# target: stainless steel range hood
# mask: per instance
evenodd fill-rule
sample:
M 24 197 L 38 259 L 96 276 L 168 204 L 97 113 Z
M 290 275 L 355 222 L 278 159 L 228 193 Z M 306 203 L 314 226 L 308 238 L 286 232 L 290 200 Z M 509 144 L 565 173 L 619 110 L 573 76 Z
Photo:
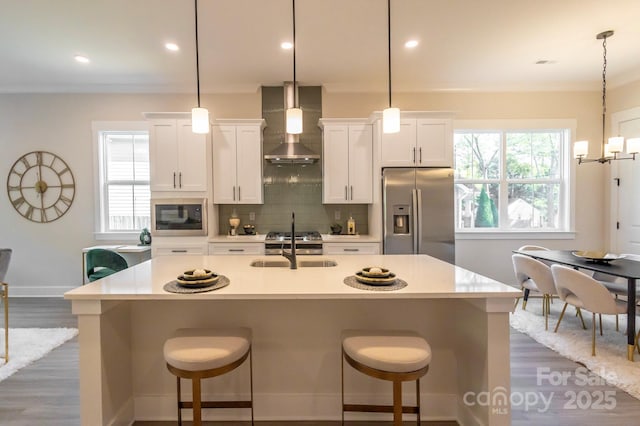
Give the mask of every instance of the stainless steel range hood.
M 320 155 L 316 153 L 301 143 L 299 141 L 299 135 L 285 133 L 285 140 L 270 152 L 264 155 L 265 160 L 273 164 L 312 164 L 316 162 L 320 159 Z M 289 108 L 294 106 L 294 100 L 295 90 L 293 82 L 284 82 L 284 97 L 285 101 L 284 105 L 285 111 Z

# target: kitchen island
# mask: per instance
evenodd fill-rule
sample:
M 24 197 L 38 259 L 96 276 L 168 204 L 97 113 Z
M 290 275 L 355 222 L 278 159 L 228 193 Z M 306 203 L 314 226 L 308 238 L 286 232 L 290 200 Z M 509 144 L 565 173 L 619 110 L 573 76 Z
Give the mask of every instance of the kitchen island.
M 166 369 L 162 353 L 163 342 L 176 328 L 244 326 L 252 328 L 255 414 L 257 420 L 340 420 L 340 332 L 346 328 L 412 329 L 422 334 L 432 346 L 433 357 L 429 373 L 421 381 L 423 419 L 455 419 L 466 425 L 509 425 L 511 420 L 508 399 L 510 384 L 508 314 L 520 292 L 501 283 L 425 255 L 329 256 L 338 265 L 331 267 L 284 268 L 249 266 L 257 257 L 240 256 L 161 256 L 66 293 L 79 324 L 81 417 L 83 425 L 129 424 L 134 420 L 167 420 L 176 418 L 175 379 Z M 211 269 L 229 278 L 230 285 L 211 292 L 192 294 L 177 294 L 164 291 L 163 286 L 184 271 L 195 268 Z M 396 291 L 372 291 L 356 289 L 343 283 L 343 279 L 366 266 L 388 267 L 409 285 Z M 345 367 L 345 393 L 352 402 L 388 403 L 392 400 L 390 382 L 375 381 Z M 203 396 L 247 397 L 248 369 L 243 366 L 236 372 L 203 383 Z M 248 414 L 242 410 L 204 410 L 205 419 L 244 420 Z M 348 414 L 346 418 L 382 420 L 385 414 Z M 493 407 L 485 404 L 487 393 L 508 398 L 496 398 L 501 405 Z M 408 383 L 405 394 L 408 402 L 413 401 L 412 387 Z M 285 260 L 278 256 L 268 256 L 260 260 Z M 312 256 L 305 259 L 320 260 L 328 257 Z

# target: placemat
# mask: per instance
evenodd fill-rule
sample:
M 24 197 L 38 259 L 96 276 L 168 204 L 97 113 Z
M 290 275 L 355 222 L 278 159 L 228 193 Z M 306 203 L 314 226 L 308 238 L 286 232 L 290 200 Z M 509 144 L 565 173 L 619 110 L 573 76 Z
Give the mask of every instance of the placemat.
M 379 291 L 392 291 L 401 289 L 407 286 L 407 282 L 401 279 L 396 278 L 395 283 L 390 285 L 370 285 L 359 282 L 354 275 L 347 277 L 343 279 L 344 284 L 354 288 L 362 290 Z
M 198 287 L 185 287 L 178 284 L 176 280 L 171 281 L 165 284 L 163 288 L 165 291 L 173 293 L 191 294 L 196 293 L 207 292 L 219 289 L 226 286 L 230 284 L 229 278 L 221 274 L 219 280 L 213 284 L 208 286 Z

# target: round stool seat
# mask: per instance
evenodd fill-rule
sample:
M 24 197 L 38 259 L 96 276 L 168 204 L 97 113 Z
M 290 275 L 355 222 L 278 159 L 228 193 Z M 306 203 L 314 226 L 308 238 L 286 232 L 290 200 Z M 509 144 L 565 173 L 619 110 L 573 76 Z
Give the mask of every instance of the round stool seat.
M 431 348 L 425 339 L 415 332 L 402 330 L 383 331 L 348 330 L 343 332 L 342 336 L 344 352 L 355 361 L 371 368 L 394 373 L 405 373 L 419 370 L 429 365 L 432 355 Z
M 166 362 L 176 368 L 187 371 L 199 371 L 215 369 L 231 364 L 244 356 L 249 350 L 251 343 L 251 330 L 247 328 L 215 329 L 190 329 L 179 329 L 165 342 L 163 351 Z

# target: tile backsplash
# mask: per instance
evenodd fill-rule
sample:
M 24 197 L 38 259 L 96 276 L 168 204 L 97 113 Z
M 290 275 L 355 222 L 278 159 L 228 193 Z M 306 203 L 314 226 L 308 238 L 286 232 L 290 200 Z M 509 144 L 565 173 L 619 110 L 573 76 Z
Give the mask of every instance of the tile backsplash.
M 291 211 L 296 213 L 296 230 L 330 233 L 330 226 L 335 223 L 340 223 L 345 234 L 347 221 L 351 214 L 356 222 L 356 231 L 360 234 L 368 234 L 368 205 L 322 205 L 322 165 L 321 161 L 311 165 L 274 165 L 264 161 L 263 165 L 264 205 L 219 205 L 219 233 L 225 233 L 229 228 L 228 220 L 234 211 L 241 220 L 241 226 L 245 224 L 254 224 L 258 233 L 290 230 L 291 222 Z M 267 122 L 263 137 L 263 153 L 271 152 L 284 138 L 284 87 L 262 87 L 263 117 Z M 317 153 L 322 153 L 322 133 L 317 124 L 321 116 L 321 87 L 317 86 L 299 87 L 299 98 L 300 106 L 303 111 L 304 131 L 299 141 Z M 255 219 L 251 220 L 252 213 Z

